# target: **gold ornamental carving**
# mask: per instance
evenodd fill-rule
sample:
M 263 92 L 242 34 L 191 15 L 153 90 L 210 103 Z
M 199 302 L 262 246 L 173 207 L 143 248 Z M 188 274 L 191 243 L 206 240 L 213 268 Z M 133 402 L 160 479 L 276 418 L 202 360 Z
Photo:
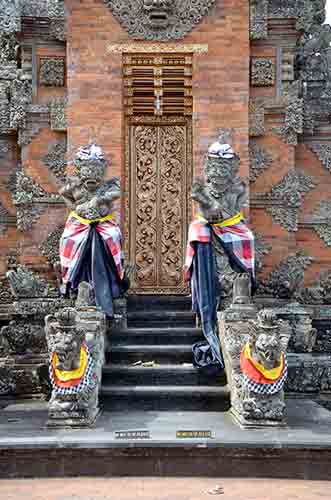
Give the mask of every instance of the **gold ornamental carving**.
M 131 292 L 137 294 L 184 294 L 188 291 L 183 279 L 182 269 L 185 256 L 187 228 L 191 218 L 191 203 L 188 194 L 192 173 L 192 141 L 191 118 L 181 117 L 145 117 L 129 117 L 127 123 L 126 176 L 126 190 L 129 194 L 126 206 L 125 248 L 127 257 L 136 267 Z

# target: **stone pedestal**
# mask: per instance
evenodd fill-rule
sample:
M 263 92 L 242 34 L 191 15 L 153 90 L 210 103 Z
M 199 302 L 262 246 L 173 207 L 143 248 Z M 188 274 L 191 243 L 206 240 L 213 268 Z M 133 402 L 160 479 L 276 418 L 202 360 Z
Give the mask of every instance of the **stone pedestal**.
M 235 420 L 244 428 L 277 427 L 285 425 L 285 407 L 283 387 L 287 376 L 287 364 L 285 352 L 289 338 L 289 325 L 279 320 L 273 310 L 263 310 L 258 313 L 254 306 L 247 297 L 246 301 L 242 298 L 218 315 L 219 331 L 228 382 L 231 395 L 231 413 Z M 279 377 L 271 383 L 266 383 L 266 375 L 261 377 L 262 373 L 273 373 L 279 369 Z
M 68 309 L 60 311 L 55 317 L 46 317 L 46 335 L 51 356 L 50 363 L 50 374 L 52 385 L 52 395 L 49 405 L 48 427 L 89 427 L 93 425 L 99 413 L 99 394 L 101 385 L 102 369 L 104 362 L 106 322 L 105 315 L 94 306 L 82 306 L 76 309 Z M 75 378 L 83 366 L 82 358 L 83 354 L 87 360 L 86 366 L 80 381 L 76 383 Z M 62 383 L 65 378 L 72 383 L 72 388 L 68 388 Z M 61 373 L 61 382 L 57 377 L 57 373 Z

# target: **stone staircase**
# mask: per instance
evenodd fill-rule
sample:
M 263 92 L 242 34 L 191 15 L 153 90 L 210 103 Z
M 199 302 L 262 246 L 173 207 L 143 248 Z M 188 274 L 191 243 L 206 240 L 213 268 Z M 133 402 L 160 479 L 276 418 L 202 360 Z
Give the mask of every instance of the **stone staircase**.
M 224 372 L 212 377 L 202 374 L 192 366 L 192 345 L 202 338 L 202 330 L 196 327 L 195 316 L 190 309 L 191 305 L 189 297 L 152 297 L 139 296 L 128 298 L 128 325 L 126 329 L 110 332 L 106 356 L 106 364 L 103 370 L 103 380 L 101 393 L 103 406 L 114 411 L 137 410 L 151 411 L 156 410 L 187 411 L 226 411 L 229 407 L 229 395 Z

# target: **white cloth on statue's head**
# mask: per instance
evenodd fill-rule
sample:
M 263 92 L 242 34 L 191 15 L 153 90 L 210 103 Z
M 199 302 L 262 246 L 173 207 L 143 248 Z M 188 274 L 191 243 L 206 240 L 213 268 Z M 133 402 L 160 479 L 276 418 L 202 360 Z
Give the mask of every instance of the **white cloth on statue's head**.
M 209 147 L 208 154 L 209 156 L 225 158 L 226 159 L 230 159 L 234 157 L 234 152 L 232 148 L 229 144 L 222 144 L 219 142 L 215 142 Z
M 77 159 L 84 160 L 102 160 L 104 159 L 104 155 L 101 147 L 98 146 L 94 144 L 85 147 L 81 147 L 78 151 L 76 155 Z

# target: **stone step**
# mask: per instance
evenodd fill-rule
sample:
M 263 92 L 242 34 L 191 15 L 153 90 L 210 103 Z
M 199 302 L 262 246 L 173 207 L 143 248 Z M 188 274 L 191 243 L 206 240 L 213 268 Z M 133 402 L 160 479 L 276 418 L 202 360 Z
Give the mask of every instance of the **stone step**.
M 172 328 L 130 328 L 113 332 L 109 331 L 109 339 L 111 343 L 130 343 L 147 345 L 145 344 L 153 344 L 157 345 L 162 344 L 182 344 L 186 343 L 191 345 L 203 338 L 202 330 L 198 328 L 178 327 L 174 327 Z
M 140 311 L 128 312 L 128 328 L 141 328 L 174 327 L 185 327 L 194 328 L 196 325 L 196 314 L 190 311 L 156 310 L 147 311 Z
M 113 342 L 108 348 L 106 354 L 107 363 L 114 364 L 114 363 L 125 364 L 131 364 L 138 361 L 146 362 L 150 361 L 154 361 L 159 364 L 167 364 L 192 363 L 192 346 L 189 344 L 183 344 L 175 345 L 171 344 L 157 345 L 139 345 L 117 343 Z
M 191 296 L 160 296 L 143 295 L 139 296 L 128 296 L 128 311 L 150 311 L 154 309 L 161 310 L 186 310 L 190 311 L 192 305 Z
M 173 385 L 177 386 L 188 385 L 222 386 L 226 385 L 226 378 L 225 374 L 222 370 L 214 377 L 206 375 L 191 365 L 187 366 L 183 365 L 162 365 L 151 367 L 124 365 L 106 365 L 103 369 L 103 375 L 102 384 L 105 386 L 110 386 L 114 387 L 118 384 L 123 386 L 135 384 L 136 385 L 152 386 L 153 385 Z
M 192 385 L 176 386 L 172 385 L 156 386 L 143 385 L 139 386 L 133 385 L 118 385 L 114 387 L 102 386 L 101 391 L 101 399 L 104 409 L 110 408 L 114 411 L 120 411 L 126 409 L 131 411 L 135 410 L 154 411 L 158 410 L 165 411 L 173 410 L 180 411 L 227 411 L 230 406 L 229 390 L 227 386 L 196 386 Z

